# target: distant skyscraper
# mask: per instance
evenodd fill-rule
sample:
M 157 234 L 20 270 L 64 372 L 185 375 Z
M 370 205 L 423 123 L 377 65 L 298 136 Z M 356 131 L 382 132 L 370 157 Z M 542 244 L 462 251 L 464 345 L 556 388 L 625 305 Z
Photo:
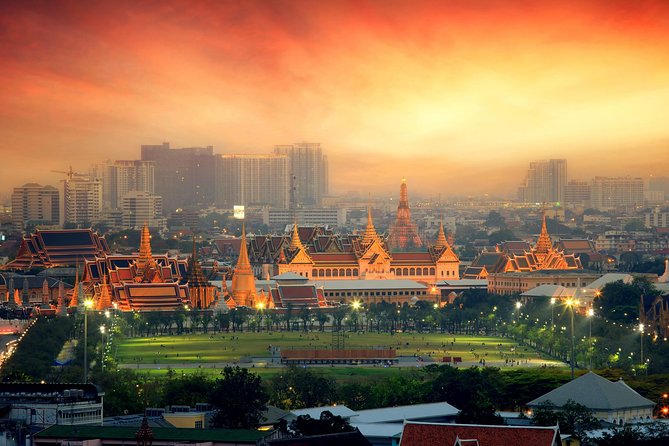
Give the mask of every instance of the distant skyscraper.
M 229 208 L 235 205 L 264 205 L 287 210 L 289 206 L 289 186 L 288 157 L 284 155 L 223 155 L 219 160 L 217 187 L 217 205 Z
M 99 179 L 102 183 L 103 195 L 103 208 L 116 209 L 121 207 L 121 201 L 124 195 L 132 191 L 138 191 L 154 193 L 155 189 L 155 163 L 152 161 L 128 160 L 118 160 L 114 161 L 108 161 L 94 166 L 92 176 Z
M 328 180 L 328 168 L 327 157 L 323 155 L 322 149 L 319 143 L 299 143 L 291 145 L 278 145 L 274 147 L 275 154 L 288 156 L 289 162 L 289 174 L 291 177 L 291 184 L 293 200 L 292 206 L 302 205 L 307 206 L 320 206 L 322 198 L 329 191 Z
M 565 187 L 564 199 L 564 203 L 569 206 L 578 206 L 586 208 L 590 206 L 591 186 L 588 181 L 578 180 L 570 180 Z
M 86 225 L 99 222 L 101 220 L 102 200 L 102 183 L 98 180 L 86 180 L 75 178 L 64 180 L 64 218 L 66 223 L 70 223 L 78 225 Z
M 601 177 L 595 177 L 591 185 L 591 196 L 590 203 L 593 208 L 600 210 L 628 209 L 644 205 L 644 182 L 642 178 L 633 178 L 628 176 L 615 178 Z
M 520 186 L 518 195 L 519 201 L 531 203 L 554 202 L 560 202 L 564 200 L 565 187 L 567 183 L 567 160 L 563 159 L 553 159 L 546 161 L 536 161 L 530 163 L 524 186 Z
M 166 223 L 162 209 L 162 197 L 147 192 L 137 191 L 131 191 L 122 197 L 122 222 L 124 227 L 130 229 L 140 229 L 145 225 L 154 228 L 163 228 Z
M 406 183 L 406 179 L 402 179 L 400 190 L 400 198 L 397 210 L 397 217 L 396 221 L 390 230 L 390 235 L 388 239 L 388 245 L 390 249 L 403 250 L 410 248 L 417 248 L 423 246 L 417 231 L 416 225 L 411 221 L 411 217 L 408 198 L 408 191 Z
M 51 186 L 44 186 L 34 183 L 29 183 L 19 187 L 14 188 L 12 196 L 12 221 L 15 227 L 20 230 L 25 228 L 29 224 L 56 225 L 60 225 L 60 195 L 58 190 Z
M 171 149 L 168 142 L 160 145 L 141 145 L 141 152 L 142 161 L 155 161 L 155 193 L 162 196 L 164 209 L 168 213 L 180 208 L 207 206 L 213 203 L 215 198 L 216 168 L 218 156 L 213 154 L 213 146 Z

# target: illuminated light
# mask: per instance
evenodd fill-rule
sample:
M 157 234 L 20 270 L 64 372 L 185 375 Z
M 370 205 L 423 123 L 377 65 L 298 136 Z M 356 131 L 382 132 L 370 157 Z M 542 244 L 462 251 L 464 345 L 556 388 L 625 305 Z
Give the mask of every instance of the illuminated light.
M 354 310 L 356 310 L 360 309 L 361 305 L 361 302 L 357 300 L 354 300 L 351 305 Z
M 264 309 L 265 305 L 263 302 L 259 302 L 256 306 L 256 308 L 261 310 Z
M 89 299 L 87 299 L 84 301 L 84 305 L 86 309 L 88 309 L 92 308 L 93 304 L 93 300 Z
M 587 311 L 587 316 L 590 317 L 594 316 L 594 310 L 593 308 L 589 308 Z
M 518 301 L 515 305 L 517 309 L 520 309 L 522 305 L 522 303 Z

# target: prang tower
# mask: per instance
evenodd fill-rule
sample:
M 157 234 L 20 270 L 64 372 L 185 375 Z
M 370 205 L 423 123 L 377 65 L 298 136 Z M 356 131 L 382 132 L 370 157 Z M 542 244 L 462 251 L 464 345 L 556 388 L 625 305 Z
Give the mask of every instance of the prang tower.
M 416 226 L 411 220 L 411 215 L 409 206 L 407 185 L 406 184 L 406 179 L 402 178 L 400 189 L 400 200 L 398 205 L 396 222 L 391 228 L 389 237 L 387 242 L 390 250 L 405 250 L 408 248 L 422 247 L 422 242 L 418 234 Z

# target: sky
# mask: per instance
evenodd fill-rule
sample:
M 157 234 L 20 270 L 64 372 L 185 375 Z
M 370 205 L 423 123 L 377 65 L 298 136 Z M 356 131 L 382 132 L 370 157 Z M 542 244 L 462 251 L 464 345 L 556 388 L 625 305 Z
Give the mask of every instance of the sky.
M 60 177 L 50 170 L 86 170 L 91 163 L 107 159 L 139 159 L 139 145 L 169 141 L 172 147 L 214 146 L 216 153 L 269 153 L 274 145 L 304 141 L 321 143 L 329 158 L 332 192 L 397 193 L 401 177 L 406 177 L 412 194 L 431 195 L 512 194 L 522 182 L 529 161 L 552 158 L 568 158 L 570 178 L 628 175 L 645 177 L 666 174 L 669 165 L 669 4 L 666 0 L 538 1 L 476 0 L 448 1 L 171 1 L 60 1 L 0 0 L 0 193 L 29 181 L 55 185 Z

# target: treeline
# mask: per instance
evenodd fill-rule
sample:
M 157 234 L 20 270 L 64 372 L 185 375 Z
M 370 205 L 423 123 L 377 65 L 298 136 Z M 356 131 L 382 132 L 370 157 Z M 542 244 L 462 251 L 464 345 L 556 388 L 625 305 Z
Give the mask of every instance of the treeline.
M 318 370 L 291 367 L 260 384 L 268 396 L 268 403 L 287 410 L 335 404 L 343 404 L 355 410 L 393 406 L 445 401 L 463 411 L 463 420 L 495 422 L 495 410 L 516 410 L 531 400 L 555 388 L 569 380 L 569 372 L 556 369 L 518 369 L 503 372 L 496 368 L 468 368 L 460 369 L 449 366 L 430 365 L 421 369 L 398 371 L 397 375 L 381 380 L 370 379 L 359 382 L 339 382 Z M 111 416 L 120 414 L 141 412 L 144 407 L 163 407 L 167 405 L 186 405 L 193 406 L 197 403 L 209 401 L 213 380 L 201 373 L 183 375 L 171 369 L 163 379 L 140 374 L 130 369 L 121 369 L 95 373 L 93 380 L 105 390 L 105 413 Z
M 3 366 L 1 372 L 2 380 L 6 382 L 11 381 L 38 381 L 49 378 L 53 369 L 54 363 L 66 340 L 72 337 L 74 328 L 73 318 L 40 317 L 34 321 L 19 343 L 13 354 Z

